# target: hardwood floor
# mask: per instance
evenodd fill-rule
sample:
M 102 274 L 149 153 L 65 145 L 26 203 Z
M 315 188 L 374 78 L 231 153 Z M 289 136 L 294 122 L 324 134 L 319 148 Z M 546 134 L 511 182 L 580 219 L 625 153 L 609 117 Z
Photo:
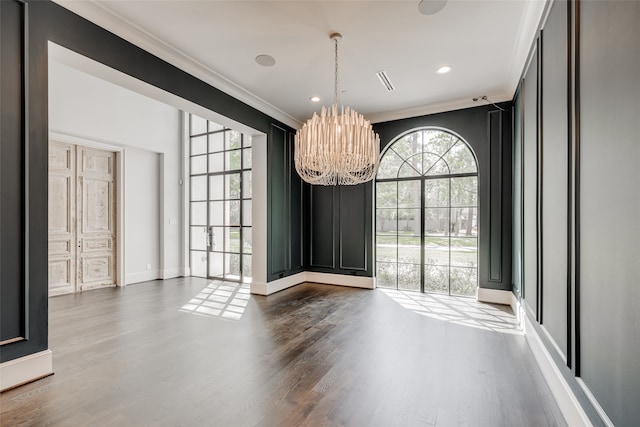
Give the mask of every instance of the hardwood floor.
M 50 299 L 50 347 L 53 352 L 55 375 L 1 394 L 1 426 L 371 426 L 560 426 L 566 424 L 522 335 L 518 334 L 505 308 L 456 299 L 312 284 L 304 284 L 267 297 L 251 296 L 246 288 L 192 277 L 98 290 Z

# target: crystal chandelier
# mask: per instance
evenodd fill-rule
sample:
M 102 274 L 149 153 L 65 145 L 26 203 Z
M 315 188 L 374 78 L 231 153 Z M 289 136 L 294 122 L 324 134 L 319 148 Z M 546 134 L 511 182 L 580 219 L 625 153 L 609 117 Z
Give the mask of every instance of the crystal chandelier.
M 319 116 L 315 113 L 295 135 L 295 167 L 302 180 L 314 185 L 353 185 L 369 181 L 374 178 L 379 160 L 379 137 L 373 130 L 369 121 L 349 107 L 338 106 L 338 43 L 342 36 L 337 33 L 329 35 L 335 44 L 335 67 L 334 104 L 328 108 L 323 106 Z

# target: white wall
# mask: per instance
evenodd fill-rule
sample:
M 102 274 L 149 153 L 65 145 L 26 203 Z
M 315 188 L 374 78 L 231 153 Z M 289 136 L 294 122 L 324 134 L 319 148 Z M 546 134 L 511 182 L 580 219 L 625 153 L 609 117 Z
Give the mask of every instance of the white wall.
M 78 138 L 124 148 L 124 212 L 125 284 L 145 280 L 180 276 L 184 269 L 181 247 L 182 243 L 182 189 L 179 183 L 181 176 L 181 112 L 175 108 L 98 78 L 56 61 L 49 60 L 49 129 L 59 135 L 68 135 L 71 139 Z M 151 270 L 147 270 L 147 264 L 152 264 Z

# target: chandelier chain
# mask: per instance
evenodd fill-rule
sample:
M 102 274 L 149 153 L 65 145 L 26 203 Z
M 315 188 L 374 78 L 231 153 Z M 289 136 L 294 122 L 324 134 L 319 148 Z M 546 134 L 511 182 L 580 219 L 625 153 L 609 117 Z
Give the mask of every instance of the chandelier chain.
M 338 60 L 339 60 L 338 53 L 338 43 L 339 39 L 336 37 L 335 39 L 334 37 L 335 49 L 335 60 L 334 83 L 334 104 L 338 105 L 339 101 L 339 93 L 338 89 L 339 85 Z

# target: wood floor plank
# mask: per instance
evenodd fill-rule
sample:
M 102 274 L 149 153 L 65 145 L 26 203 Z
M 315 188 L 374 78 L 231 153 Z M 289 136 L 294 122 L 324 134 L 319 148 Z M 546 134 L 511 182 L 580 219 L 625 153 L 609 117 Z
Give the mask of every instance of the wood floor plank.
M 50 345 L 54 359 L 55 375 L 0 394 L 0 425 L 5 426 L 418 426 L 562 426 L 566 425 L 522 335 L 514 328 L 512 316 L 503 308 L 477 303 L 471 300 L 356 289 L 307 283 L 267 297 L 249 295 L 247 288 L 194 278 L 180 278 L 50 298 Z

